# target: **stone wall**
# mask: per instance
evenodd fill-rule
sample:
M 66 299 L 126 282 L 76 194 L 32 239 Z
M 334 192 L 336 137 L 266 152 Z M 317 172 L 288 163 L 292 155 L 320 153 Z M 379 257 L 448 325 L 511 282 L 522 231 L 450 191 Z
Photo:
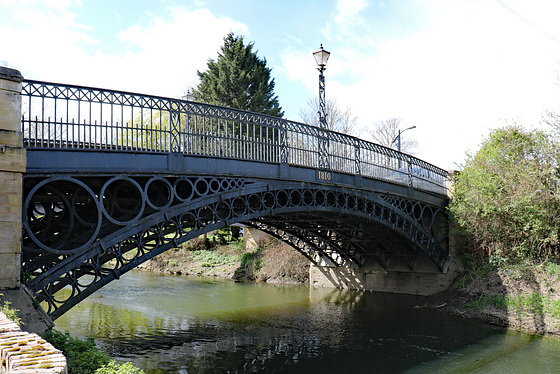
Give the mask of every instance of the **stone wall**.
M 18 70 L 0 67 L 0 184 L 1 188 L 0 195 L 0 289 L 19 288 L 20 277 L 22 216 L 22 175 L 25 171 L 26 163 L 26 156 L 23 148 L 21 128 L 21 87 L 23 78 Z
M 62 353 L 54 348 L 52 345 L 44 340 L 38 335 L 21 331 L 17 324 L 11 321 L 2 313 L 0 313 L 0 373 L 13 374 L 28 374 L 32 373 L 51 374 L 68 374 L 66 359 Z
M 243 234 L 244 244 L 245 250 L 255 250 L 264 243 L 274 240 L 274 237 L 264 232 L 259 230 L 252 227 L 245 226 L 243 229 Z

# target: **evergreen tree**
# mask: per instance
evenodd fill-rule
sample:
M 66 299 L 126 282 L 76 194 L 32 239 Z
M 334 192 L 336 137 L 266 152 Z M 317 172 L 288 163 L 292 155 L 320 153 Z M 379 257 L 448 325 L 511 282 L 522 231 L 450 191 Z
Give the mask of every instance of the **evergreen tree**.
M 224 39 L 224 43 L 216 61 L 209 59 L 207 71 L 203 72 L 197 71 L 200 81 L 193 94 L 198 101 L 240 109 L 280 117 L 284 114 L 278 102 L 278 98 L 274 93 L 275 80 L 271 78 L 271 69 L 266 66 L 266 59 L 260 59 L 253 50 L 254 43 L 244 44 L 243 37 L 229 33 Z

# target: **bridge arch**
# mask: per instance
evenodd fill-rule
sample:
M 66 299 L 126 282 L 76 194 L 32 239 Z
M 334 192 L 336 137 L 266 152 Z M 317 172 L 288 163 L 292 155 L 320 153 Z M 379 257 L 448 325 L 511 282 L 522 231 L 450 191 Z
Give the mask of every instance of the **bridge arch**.
M 413 269 L 415 257 L 428 257 L 440 270 L 444 268 L 448 254 L 446 238 L 440 227 L 445 218 L 443 208 L 391 194 L 308 182 L 275 181 L 238 177 L 219 177 L 208 175 L 99 175 L 26 176 L 24 183 L 24 249 L 23 270 L 33 278 L 28 285 L 38 301 L 46 305 L 47 312 L 54 320 L 95 291 L 144 262 L 199 235 L 236 223 L 242 223 L 262 230 L 286 242 L 314 263 L 332 266 L 360 267 L 368 261 L 376 261 L 383 266 L 388 257 L 397 257 Z

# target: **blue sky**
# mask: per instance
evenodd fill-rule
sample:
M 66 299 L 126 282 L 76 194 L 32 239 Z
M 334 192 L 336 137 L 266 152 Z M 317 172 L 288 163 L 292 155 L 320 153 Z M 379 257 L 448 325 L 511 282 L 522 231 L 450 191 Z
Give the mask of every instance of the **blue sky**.
M 493 129 L 515 121 L 527 127 L 539 127 L 539 120 L 545 110 L 560 110 L 559 66 L 560 56 L 560 2 L 553 0 L 326 0 L 322 1 L 288 0 L 277 1 L 257 0 L 0 0 L 0 64 L 20 69 L 25 78 L 106 88 L 178 98 L 198 83 L 196 70 L 205 70 L 208 58 L 215 58 L 226 34 L 231 31 L 254 43 L 260 56 L 266 58 L 276 83 L 276 93 L 288 119 L 299 120 L 299 111 L 318 90 L 318 74 L 312 54 L 321 44 L 332 53 L 326 72 L 326 96 L 337 100 L 342 107 L 349 107 L 365 130 L 362 137 L 369 139 L 367 131 L 375 121 L 396 116 L 402 118 L 402 127 L 418 126 L 405 134 L 418 140 L 417 156 L 444 168 L 451 169 L 463 162 L 467 151 L 475 151 L 483 138 Z

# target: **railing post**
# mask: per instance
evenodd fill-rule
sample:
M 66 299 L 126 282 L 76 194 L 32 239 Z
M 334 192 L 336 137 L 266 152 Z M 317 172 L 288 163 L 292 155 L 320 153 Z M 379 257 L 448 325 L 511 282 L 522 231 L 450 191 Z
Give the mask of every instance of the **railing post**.
M 285 121 L 280 121 L 280 148 L 281 146 L 280 153 L 280 162 L 283 163 L 288 163 L 288 156 L 287 135 L 287 130 L 286 126 Z
M 407 167 L 408 183 L 407 183 L 409 187 L 411 187 L 413 186 L 413 182 L 412 165 L 410 156 L 407 156 L 406 159 Z
M 360 146 L 358 140 L 359 139 L 354 139 L 354 143 L 355 163 L 355 175 L 360 176 L 361 176 L 361 170 L 360 163 L 361 165 L 360 152 Z
M 175 101 L 171 101 L 169 104 L 169 120 L 170 124 L 169 128 L 170 134 L 170 146 L 169 153 L 179 153 L 182 151 L 183 145 L 180 138 L 180 116 L 178 108 L 179 104 Z
M 26 169 L 26 155 L 23 145 L 23 139 L 21 125 L 21 95 L 23 78 L 20 71 L 0 66 L 0 184 L 2 188 L 0 195 L 0 289 L 19 288 L 21 267 L 22 202 L 22 176 Z

